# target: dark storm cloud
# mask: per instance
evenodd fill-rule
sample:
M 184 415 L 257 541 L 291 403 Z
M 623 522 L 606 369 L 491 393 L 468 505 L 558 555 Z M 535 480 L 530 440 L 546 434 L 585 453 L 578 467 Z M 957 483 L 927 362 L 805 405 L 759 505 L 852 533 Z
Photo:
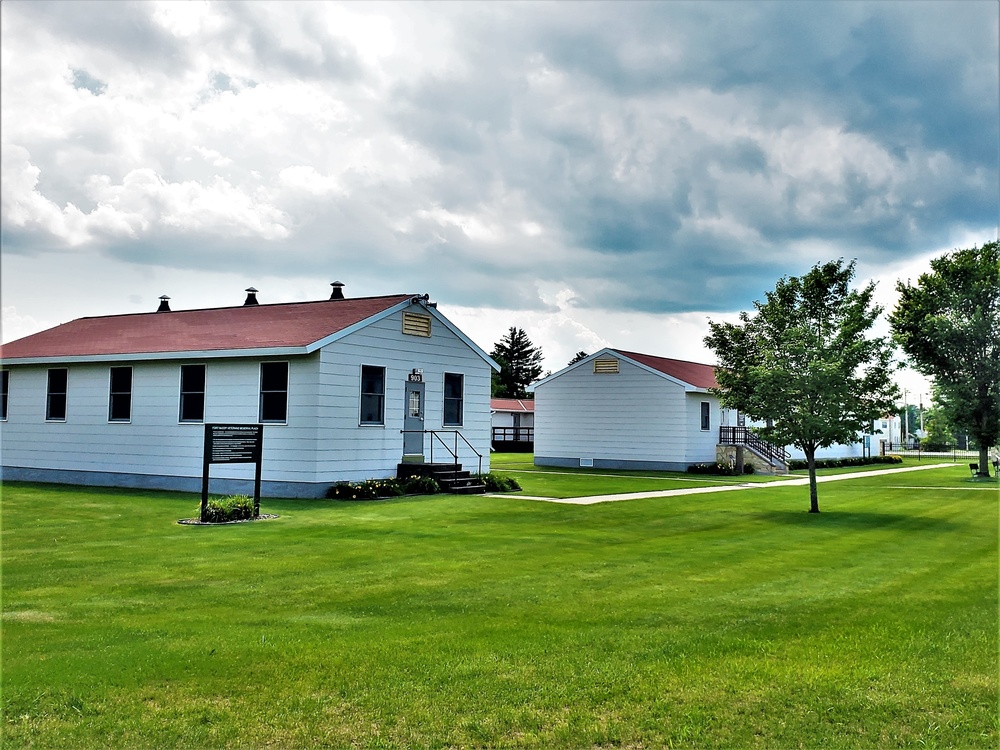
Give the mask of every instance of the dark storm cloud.
M 656 311 L 725 310 L 745 307 L 782 274 L 798 273 L 834 254 L 890 261 L 946 245 L 956 236 L 997 224 L 1000 93 L 996 3 L 694 2 L 389 4 L 336 6 L 389 19 L 393 51 L 365 56 L 362 41 L 325 14 L 331 4 L 218 3 L 207 6 L 217 22 L 187 36 L 171 34 L 154 21 L 150 3 L 11 3 L 6 13 L 40 27 L 53 38 L 117 58 L 123 68 L 154 69 L 171 84 L 198 78 L 199 93 L 179 102 L 148 97 L 159 112 L 122 130 L 116 109 L 101 107 L 115 91 L 115 67 L 73 59 L 65 86 L 78 96 L 70 119 L 53 132 L 25 130 L 18 142 L 28 156 L 10 168 L 36 191 L 4 216 L 5 250 L 50 244 L 54 215 L 71 202 L 95 227 L 64 232 L 129 262 L 224 270 L 237 261 L 262 273 L 381 279 L 388 288 L 426 288 L 459 304 L 543 308 L 539 284 L 564 284 L 580 306 Z M 129 235 L 114 216 L 98 222 L 102 201 L 132 222 Z M 33 210 L 35 225 L 12 219 Z

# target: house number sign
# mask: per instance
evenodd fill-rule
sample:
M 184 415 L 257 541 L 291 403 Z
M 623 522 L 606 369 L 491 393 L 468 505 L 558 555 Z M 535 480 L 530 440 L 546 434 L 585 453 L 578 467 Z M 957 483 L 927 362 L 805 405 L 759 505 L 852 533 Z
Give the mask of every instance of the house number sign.
M 254 494 L 254 515 L 259 516 L 262 462 L 263 424 L 205 424 L 205 429 L 201 509 L 201 521 L 205 520 L 208 499 L 209 469 L 211 464 L 250 463 L 255 464 Z

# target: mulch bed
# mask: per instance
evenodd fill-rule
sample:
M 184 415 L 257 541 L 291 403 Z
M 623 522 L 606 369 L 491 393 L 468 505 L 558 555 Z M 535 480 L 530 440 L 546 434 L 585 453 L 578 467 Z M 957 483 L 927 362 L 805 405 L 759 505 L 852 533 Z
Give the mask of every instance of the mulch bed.
M 261 514 L 255 518 L 221 522 L 203 522 L 199 519 L 182 519 L 178 520 L 178 524 L 187 525 L 197 525 L 212 526 L 227 525 L 245 523 L 256 521 L 275 519 L 279 517 L 277 514 Z

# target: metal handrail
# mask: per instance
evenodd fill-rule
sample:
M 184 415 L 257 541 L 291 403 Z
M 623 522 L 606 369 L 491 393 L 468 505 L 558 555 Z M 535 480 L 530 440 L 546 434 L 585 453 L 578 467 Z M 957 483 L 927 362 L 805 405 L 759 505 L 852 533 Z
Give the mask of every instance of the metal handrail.
M 401 430 L 402 434 L 411 433 L 417 433 L 431 436 L 429 457 L 432 464 L 434 463 L 433 456 L 434 442 L 435 438 L 449 453 L 452 457 L 455 464 L 459 463 L 458 456 L 458 442 L 459 436 L 478 458 L 478 473 L 482 475 L 482 462 L 483 456 L 468 440 L 459 430 Z M 450 433 L 454 435 L 454 451 L 444 442 L 439 433 Z
M 517 427 L 499 426 L 492 428 L 492 440 L 502 442 L 533 442 L 533 427 Z
M 791 456 L 785 449 L 762 439 L 748 427 L 734 426 L 720 426 L 719 443 L 725 445 L 744 445 L 748 446 L 769 460 L 778 460 L 786 463 Z

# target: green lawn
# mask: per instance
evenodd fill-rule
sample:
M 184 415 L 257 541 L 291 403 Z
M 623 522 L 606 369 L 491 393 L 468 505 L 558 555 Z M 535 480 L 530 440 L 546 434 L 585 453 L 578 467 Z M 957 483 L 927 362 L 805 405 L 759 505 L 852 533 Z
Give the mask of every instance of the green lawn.
M 725 747 L 994 747 L 998 746 L 998 485 L 967 480 L 967 466 L 821 484 L 821 515 L 808 515 L 808 488 L 788 486 L 577 507 L 504 498 L 442 496 L 363 502 L 263 500 L 262 511 L 281 514 L 277 520 L 218 527 L 179 526 L 175 520 L 196 515 L 198 497 L 161 493 L 7 484 L 2 495 L 3 648 L 2 657 L 3 746 L 8 747 Z

